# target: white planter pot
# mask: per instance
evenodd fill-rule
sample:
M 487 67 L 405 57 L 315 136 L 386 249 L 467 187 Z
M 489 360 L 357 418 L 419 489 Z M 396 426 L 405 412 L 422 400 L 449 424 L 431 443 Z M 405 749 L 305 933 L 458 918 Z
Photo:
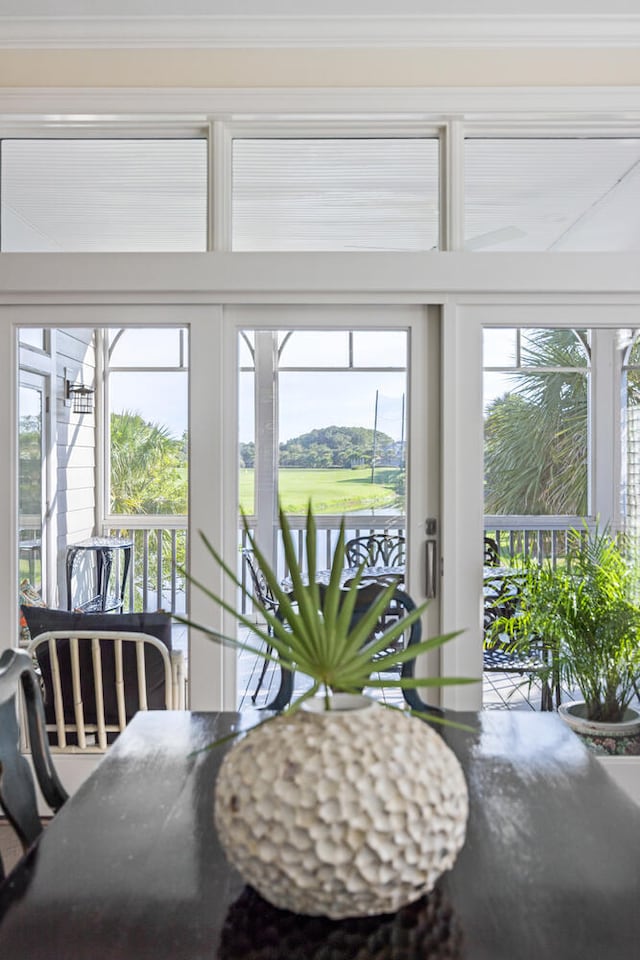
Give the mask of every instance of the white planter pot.
M 624 720 L 619 723 L 609 723 L 590 720 L 586 718 L 586 705 L 583 700 L 571 703 L 563 704 L 558 707 L 558 712 L 564 720 L 575 732 L 588 737 L 605 737 L 614 739 L 633 736 L 640 734 L 640 714 L 632 708 L 628 708 Z
M 426 723 L 361 697 L 345 699 L 339 694 L 333 704 L 347 709 L 321 710 L 322 700 L 289 716 L 280 716 L 255 728 L 224 757 L 216 784 L 215 823 L 228 859 L 250 885 L 275 906 L 300 913 L 340 918 L 392 912 L 430 892 L 439 876 L 452 866 L 464 841 L 468 808 L 466 783 L 456 756 Z

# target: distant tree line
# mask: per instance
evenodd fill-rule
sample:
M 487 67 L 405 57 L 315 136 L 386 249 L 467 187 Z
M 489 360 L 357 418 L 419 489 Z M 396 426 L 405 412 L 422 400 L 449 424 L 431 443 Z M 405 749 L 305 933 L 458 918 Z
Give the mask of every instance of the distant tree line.
M 324 428 L 316 429 L 280 444 L 279 451 L 279 467 L 291 467 L 312 469 L 329 468 L 352 468 L 360 466 L 370 466 L 374 455 L 374 437 L 375 439 L 375 465 L 401 465 L 402 455 L 397 443 L 386 434 L 362 427 L 329 426 Z M 240 459 L 242 467 L 253 467 L 255 463 L 255 443 L 240 443 Z

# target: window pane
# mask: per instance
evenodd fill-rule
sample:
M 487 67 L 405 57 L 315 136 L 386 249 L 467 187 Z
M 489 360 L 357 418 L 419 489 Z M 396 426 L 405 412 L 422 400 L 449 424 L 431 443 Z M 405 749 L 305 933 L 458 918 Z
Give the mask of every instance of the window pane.
M 355 367 L 404 367 L 406 362 L 407 340 L 407 334 L 403 331 L 353 331 L 353 361 Z
M 588 370 L 582 345 L 571 329 L 532 330 L 522 331 L 522 363 L 536 368 L 535 372 L 526 372 L 515 367 L 508 374 L 484 373 L 485 479 L 485 513 L 509 515 L 586 515 L 588 511 Z
M 186 366 L 186 331 L 174 328 L 170 329 L 159 328 L 149 329 L 116 329 L 108 331 L 110 359 L 110 367 L 175 367 Z
M 255 385 L 255 377 L 253 372 L 241 372 L 239 376 L 239 422 L 240 426 L 239 439 L 239 497 L 243 510 L 251 516 L 255 511 L 255 401 L 254 397 Z
M 520 365 L 525 367 L 529 366 L 540 367 L 568 367 L 583 368 L 588 366 L 589 362 L 588 345 L 590 341 L 590 331 L 567 329 L 544 329 L 521 330 L 521 350 Z
M 467 249 L 481 251 L 619 251 L 640 249 L 640 230 L 636 214 L 640 201 L 640 139 L 474 139 L 465 140 L 465 236 Z
M 109 375 L 111 488 L 110 511 L 117 514 L 187 514 L 187 467 L 187 372 L 123 373 L 116 372 Z
M 40 390 L 21 385 L 19 392 L 19 424 L 18 441 L 19 463 L 19 571 L 20 579 L 27 578 L 38 591 L 42 587 L 41 572 L 41 550 L 43 489 L 42 434 L 43 428 L 42 417 L 43 397 Z
M 626 401 L 623 436 L 623 452 L 626 462 L 626 481 L 622 487 L 622 513 L 625 518 L 625 531 L 629 537 L 636 552 L 640 541 L 640 371 L 637 367 L 640 362 L 640 337 L 636 337 L 635 342 L 630 350 L 629 363 L 632 368 L 626 371 Z
M 1 250 L 9 251 L 201 251 L 206 249 L 207 209 L 207 145 L 204 139 L 174 140 L 34 140 L 2 140 L 1 171 L 2 207 L 1 225 Z
M 484 367 L 512 367 L 517 365 L 517 330 L 507 328 L 485 328 L 483 332 L 483 361 Z
M 287 339 L 282 349 L 280 360 L 280 368 L 329 366 L 342 367 L 349 367 L 349 336 L 347 332 L 329 331 L 294 331 Z
M 255 344 L 252 332 L 242 331 L 238 339 L 238 356 L 240 368 L 248 368 L 253 369 L 255 362 L 254 356 Z
M 43 351 L 45 350 L 45 331 L 41 328 L 23 328 L 25 327 L 19 329 L 19 343 L 24 346 L 28 346 Z
M 346 251 L 391 250 L 407 251 L 438 248 L 439 216 L 439 141 L 435 139 L 311 139 L 236 139 L 233 143 L 232 245 L 234 250 L 342 250 Z

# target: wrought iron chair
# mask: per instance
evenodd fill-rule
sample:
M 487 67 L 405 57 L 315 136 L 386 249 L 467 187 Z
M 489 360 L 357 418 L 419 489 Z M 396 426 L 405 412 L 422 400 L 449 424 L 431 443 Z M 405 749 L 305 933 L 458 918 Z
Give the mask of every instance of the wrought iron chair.
M 405 538 L 399 535 L 379 534 L 371 534 L 367 536 L 353 538 L 345 543 L 345 554 L 347 566 L 354 567 L 364 564 L 371 567 L 391 567 L 403 565 L 405 561 Z
M 251 580 L 254 603 L 257 607 L 270 613 L 277 614 L 278 604 L 271 591 L 261 570 L 258 565 L 253 551 L 249 548 L 243 548 L 242 555 Z M 263 683 L 269 663 L 268 659 L 264 659 L 256 687 L 251 699 L 255 703 Z M 268 634 L 272 636 L 272 629 L 268 625 L 267 630 Z M 269 646 L 266 651 L 269 655 L 273 648 Z
M 372 636 L 376 636 L 389 626 L 392 619 L 400 619 L 417 606 L 412 598 L 403 590 L 396 588 L 388 609 L 378 623 Z M 387 584 L 368 580 L 361 585 L 358 599 L 353 615 L 353 620 L 359 619 L 377 598 Z M 274 698 L 266 705 L 265 710 L 282 710 L 290 702 L 294 688 L 294 675 L 289 671 L 281 669 L 280 686 Z M 416 620 L 393 643 L 391 649 L 395 651 L 405 649 L 420 643 L 422 636 L 421 620 Z M 402 695 L 411 709 L 435 716 L 442 716 L 442 711 L 422 700 L 417 689 L 402 689 Z M 413 677 L 415 669 L 415 658 L 397 665 L 395 672 L 404 677 Z M 371 674 L 375 673 L 375 659 L 373 659 Z
M 484 566 L 499 566 L 500 562 L 499 548 L 497 541 L 493 538 L 485 535 L 484 540 Z
M 38 811 L 34 782 L 29 763 L 20 751 L 20 731 L 18 719 L 24 708 L 28 737 L 33 764 L 42 795 L 52 811 L 57 812 L 69 798 L 55 771 L 46 734 L 44 712 L 39 682 L 33 668 L 31 659 L 26 652 L 13 649 L 4 651 L 0 659 L 0 805 L 17 835 L 25 852 L 33 844 L 43 830 Z M 0 880 L 5 876 L 0 859 Z M 18 695 L 22 692 L 22 704 Z
M 502 638 L 494 625 L 497 621 L 517 616 L 518 606 L 518 590 L 517 577 L 501 576 L 494 577 L 486 576 L 484 583 L 484 619 L 483 672 L 515 674 L 528 678 L 529 687 L 535 678 L 541 679 L 541 711 L 550 711 L 561 702 L 560 684 L 553 666 L 554 653 L 541 637 L 533 637 L 526 646 L 511 644 Z

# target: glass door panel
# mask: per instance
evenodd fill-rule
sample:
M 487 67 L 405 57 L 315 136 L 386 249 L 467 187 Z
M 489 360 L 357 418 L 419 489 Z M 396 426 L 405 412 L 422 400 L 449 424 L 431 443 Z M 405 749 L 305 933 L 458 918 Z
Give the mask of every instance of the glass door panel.
M 45 499 L 44 478 L 44 419 L 45 399 L 43 378 L 33 377 L 34 383 L 21 383 L 19 389 L 19 420 L 18 439 L 19 461 L 19 576 L 21 581 L 26 579 L 41 594 L 43 585 L 42 556 L 43 521 Z
M 406 500 L 409 331 L 376 329 L 243 329 L 239 331 L 240 395 L 239 403 L 240 505 L 260 546 L 284 581 L 287 573 L 277 517 L 279 502 L 290 519 L 301 561 L 305 563 L 304 525 L 307 506 L 311 503 L 319 528 L 316 569 L 328 571 L 338 538 L 340 523 L 345 518 L 347 540 L 385 534 L 399 545 L 389 562 L 404 576 L 407 517 Z M 240 707 L 268 703 L 278 681 L 278 671 L 268 670 L 262 679 L 254 658 L 242 653 L 239 660 L 238 695 Z M 244 581 L 251 590 L 248 568 L 243 569 Z M 378 567 L 386 563 L 380 556 L 373 561 Z M 244 600 L 245 608 L 250 612 L 250 601 Z

